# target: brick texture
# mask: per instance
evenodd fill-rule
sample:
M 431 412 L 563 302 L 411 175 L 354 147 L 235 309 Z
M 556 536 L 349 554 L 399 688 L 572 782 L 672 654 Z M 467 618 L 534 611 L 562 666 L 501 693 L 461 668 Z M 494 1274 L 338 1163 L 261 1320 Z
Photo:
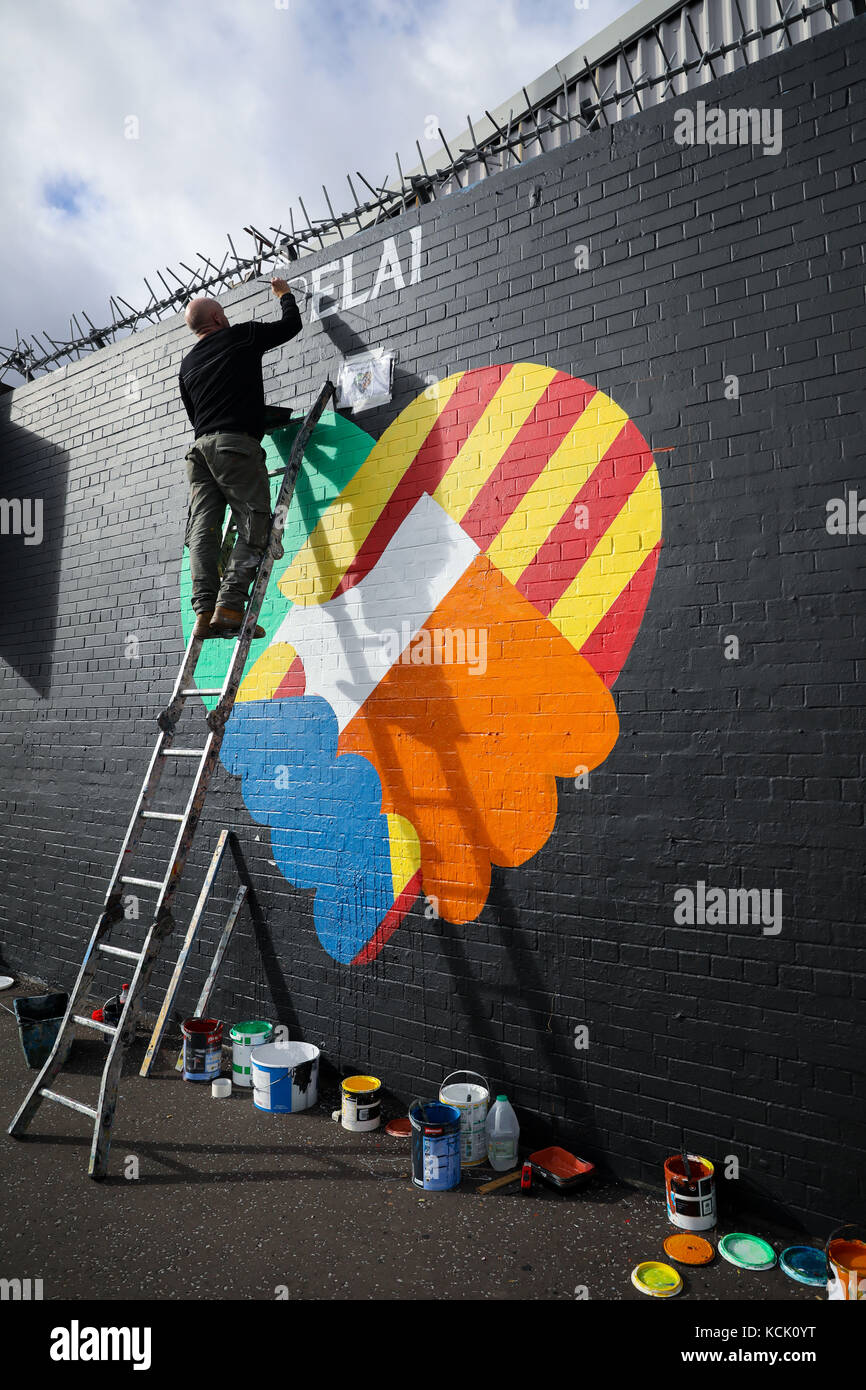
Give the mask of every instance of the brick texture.
M 626 1178 L 659 1183 L 663 1158 L 681 1145 L 741 1165 L 730 1192 L 804 1216 L 812 1229 L 866 1216 L 863 924 L 864 535 L 827 532 L 827 501 L 866 486 L 860 463 L 864 313 L 861 163 L 865 18 L 700 89 L 704 102 L 783 111 L 783 151 L 773 157 L 752 146 L 681 146 L 674 141 L 674 108 L 696 105 L 694 93 L 387 223 L 298 265 L 304 274 L 352 251 L 356 294 L 371 287 L 385 236 L 393 236 L 406 272 L 412 227 L 422 229 L 420 282 L 311 324 L 290 347 L 265 359 L 269 400 L 306 408 L 343 353 L 381 345 L 396 351 L 394 399 L 358 421 L 376 439 L 433 375 L 525 360 L 583 377 L 615 399 L 652 445 L 661 478 L 664 546 L 646 617 L 614 692 L 622 731 L 612 752 L 583 791 L 562 780 L 557 826 L 544 848 L 520 869 L 497 870 L 481 917 L 464 927 L 426 918 L 421 898 L 379 957 L 366 968 L 341 967 L 323 952 L 312 925 L 312 893 L 292 887 L 273 865 L 267 830 L 250 819 L 236 778 L 218 770 L 175 915 L 184 926 L 220 826 L 236 826 L 257 885 L 260 912 L 237 931 L 214 1004 L 227 1020 L 267 1012 L 321 1047 L 335 1067 L 375 1071 L 401 1097 L 432 1092 L 448 1069 L 471 1065 L 508 1093 L 527 1127 L 600 1159 Z M 175 318 L 2 397 L 3 496 L 44 500 L 44 543 L 2 535 L 0 786 L 3 964 L 68 988 L 95 918 L 183 645 L 178 604 L 188 430 L 175 379 L 190 337 Z M 697 884 L 782 890 L 783 928 L 675 922 L 674 892 Z M 235 885 L 225 869 L 185 982 L 184 1007 L 192 1007 Z M 223 297 L 230 318 L 276 316 L 265 287 L 254 284 Z M 172 963 L 164 961 L 147 1001 L 155 1008 Z M 575 1027 L 588 1026 L 589 1048 L 574 1048 Z M 587 269 L 575 270 L 575 246 L 588 248 Z M 724 657 L 729 636 L 739 638 L 739 660 Z

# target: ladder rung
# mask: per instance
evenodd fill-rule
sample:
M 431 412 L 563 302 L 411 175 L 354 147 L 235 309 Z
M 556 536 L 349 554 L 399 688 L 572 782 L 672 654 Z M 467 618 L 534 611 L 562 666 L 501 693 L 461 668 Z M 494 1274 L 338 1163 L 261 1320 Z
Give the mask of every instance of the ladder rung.
M 222 694 L 222 688 L 192 688 L 182 690 L 181 693 L 184 696 L 191 696 L 195 695 L 204 696 L 218 696 Z
M 160 890 L 163 888 L 163 881 L 158 881 L 135 877 L 121 876 L 121 882 Z
M 184 820 L 184 815 L 180 813 L 171 813 L 146 811 L 141 813 L 143 818 L 180 822 Z
M 193 749 L 179 749 L 169 748 L 161 752 L 161 756 L 166 757 L 201 757 L 208 751 L 207 748 Z
M 82 1026 L 90 1028 L 113 1036 L 117 1030 L 113 1025 L 106 1024 L 92 1018 L 89 1018 L 83 1015 L 73 1015 L 74 1022 Z
M 74 1110 L 96 1120 L 97 1116 L 97 1111 L 93 1108 L 45 1088 L 41 1088 L 39 1093 L 44 1099 L 48 1099 Z
M 123 948 L 115 947 L 108 944 L 98 943 L 97 949 L 107 954 L 138 962 L 141 958 L 141 953 L 136 952 Z

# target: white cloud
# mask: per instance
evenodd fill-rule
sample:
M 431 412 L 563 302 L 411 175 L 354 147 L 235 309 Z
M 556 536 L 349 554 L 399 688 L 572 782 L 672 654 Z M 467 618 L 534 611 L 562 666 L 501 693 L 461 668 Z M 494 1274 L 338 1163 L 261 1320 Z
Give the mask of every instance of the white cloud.
M 6 6 L 0 73 L 3 203 L 0 219 L 5 255 L 5 296 L 0 318 L 0 343 L 11 344 L 15 328 L 65 335 L 70 312 L 86 309 L 96 324 L 107 321 L 110 292 L 139 305 L 146 297 L 142 277 L 183 260 L 194 266 L 197 250 L 220 261 L 227 231 L 249 250 L 242 225 L 287 225 L 290 204 L 299 218 L 298 194 L 313 218 L 327 212 L 320 186 L 325 182 L 338 211 L 351 202 L 345 174 L 360 169 L 374 185 L 396 174 L 395 150 L 407 170 L 418 162 L 414 144 L 433 114 L 448 136 L 505 99 L 628 8 L 627 0 L 591 0 L 588 10 L 576 10 L 572 0 L 429 0 L 290 0 L 285 10 L 266 0 L 31 0 L 26 6 Z M 86 186 L 78 216 L 46 204 L 45 188 L 57 179 Z M 140 122 L 140 139 L 123 137 L 129 115 Z

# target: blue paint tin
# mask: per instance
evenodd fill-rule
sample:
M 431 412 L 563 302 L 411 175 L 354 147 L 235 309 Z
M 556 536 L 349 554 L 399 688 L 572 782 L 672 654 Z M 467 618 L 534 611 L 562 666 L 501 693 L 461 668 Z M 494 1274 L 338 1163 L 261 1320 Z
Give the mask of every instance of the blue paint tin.
M 445 1191 L 458 1187 L 461 1177 L 460 1140 L 461 1112 L 457 1107 L 439 1102 L 423 1102 L 416 1099 L 408 1109 L 411 1126 L 412 1183 L 426 1191 Z

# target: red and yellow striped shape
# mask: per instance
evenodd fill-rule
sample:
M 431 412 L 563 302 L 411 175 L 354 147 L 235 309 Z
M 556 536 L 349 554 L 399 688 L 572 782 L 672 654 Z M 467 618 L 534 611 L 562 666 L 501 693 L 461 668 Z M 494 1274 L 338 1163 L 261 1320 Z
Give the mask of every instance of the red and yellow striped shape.
M 423 493 L 428 493 L 462 526 L 505 577 L 582 653 L 609 687 L 617 678 L 639 627 L 655 575 L 661 541 L 661 495 L 653 454 L 635 425 L 611 398 L 582 380 L 537 364 L 522 363 L 459 372 L 421 394 L 388 427 L 351 481 L 323 516 L 278 582 L 284 597 L 297 604 L 323 603 L 363 579 Z M 279 667 L 275 652 L 263 656 Z

